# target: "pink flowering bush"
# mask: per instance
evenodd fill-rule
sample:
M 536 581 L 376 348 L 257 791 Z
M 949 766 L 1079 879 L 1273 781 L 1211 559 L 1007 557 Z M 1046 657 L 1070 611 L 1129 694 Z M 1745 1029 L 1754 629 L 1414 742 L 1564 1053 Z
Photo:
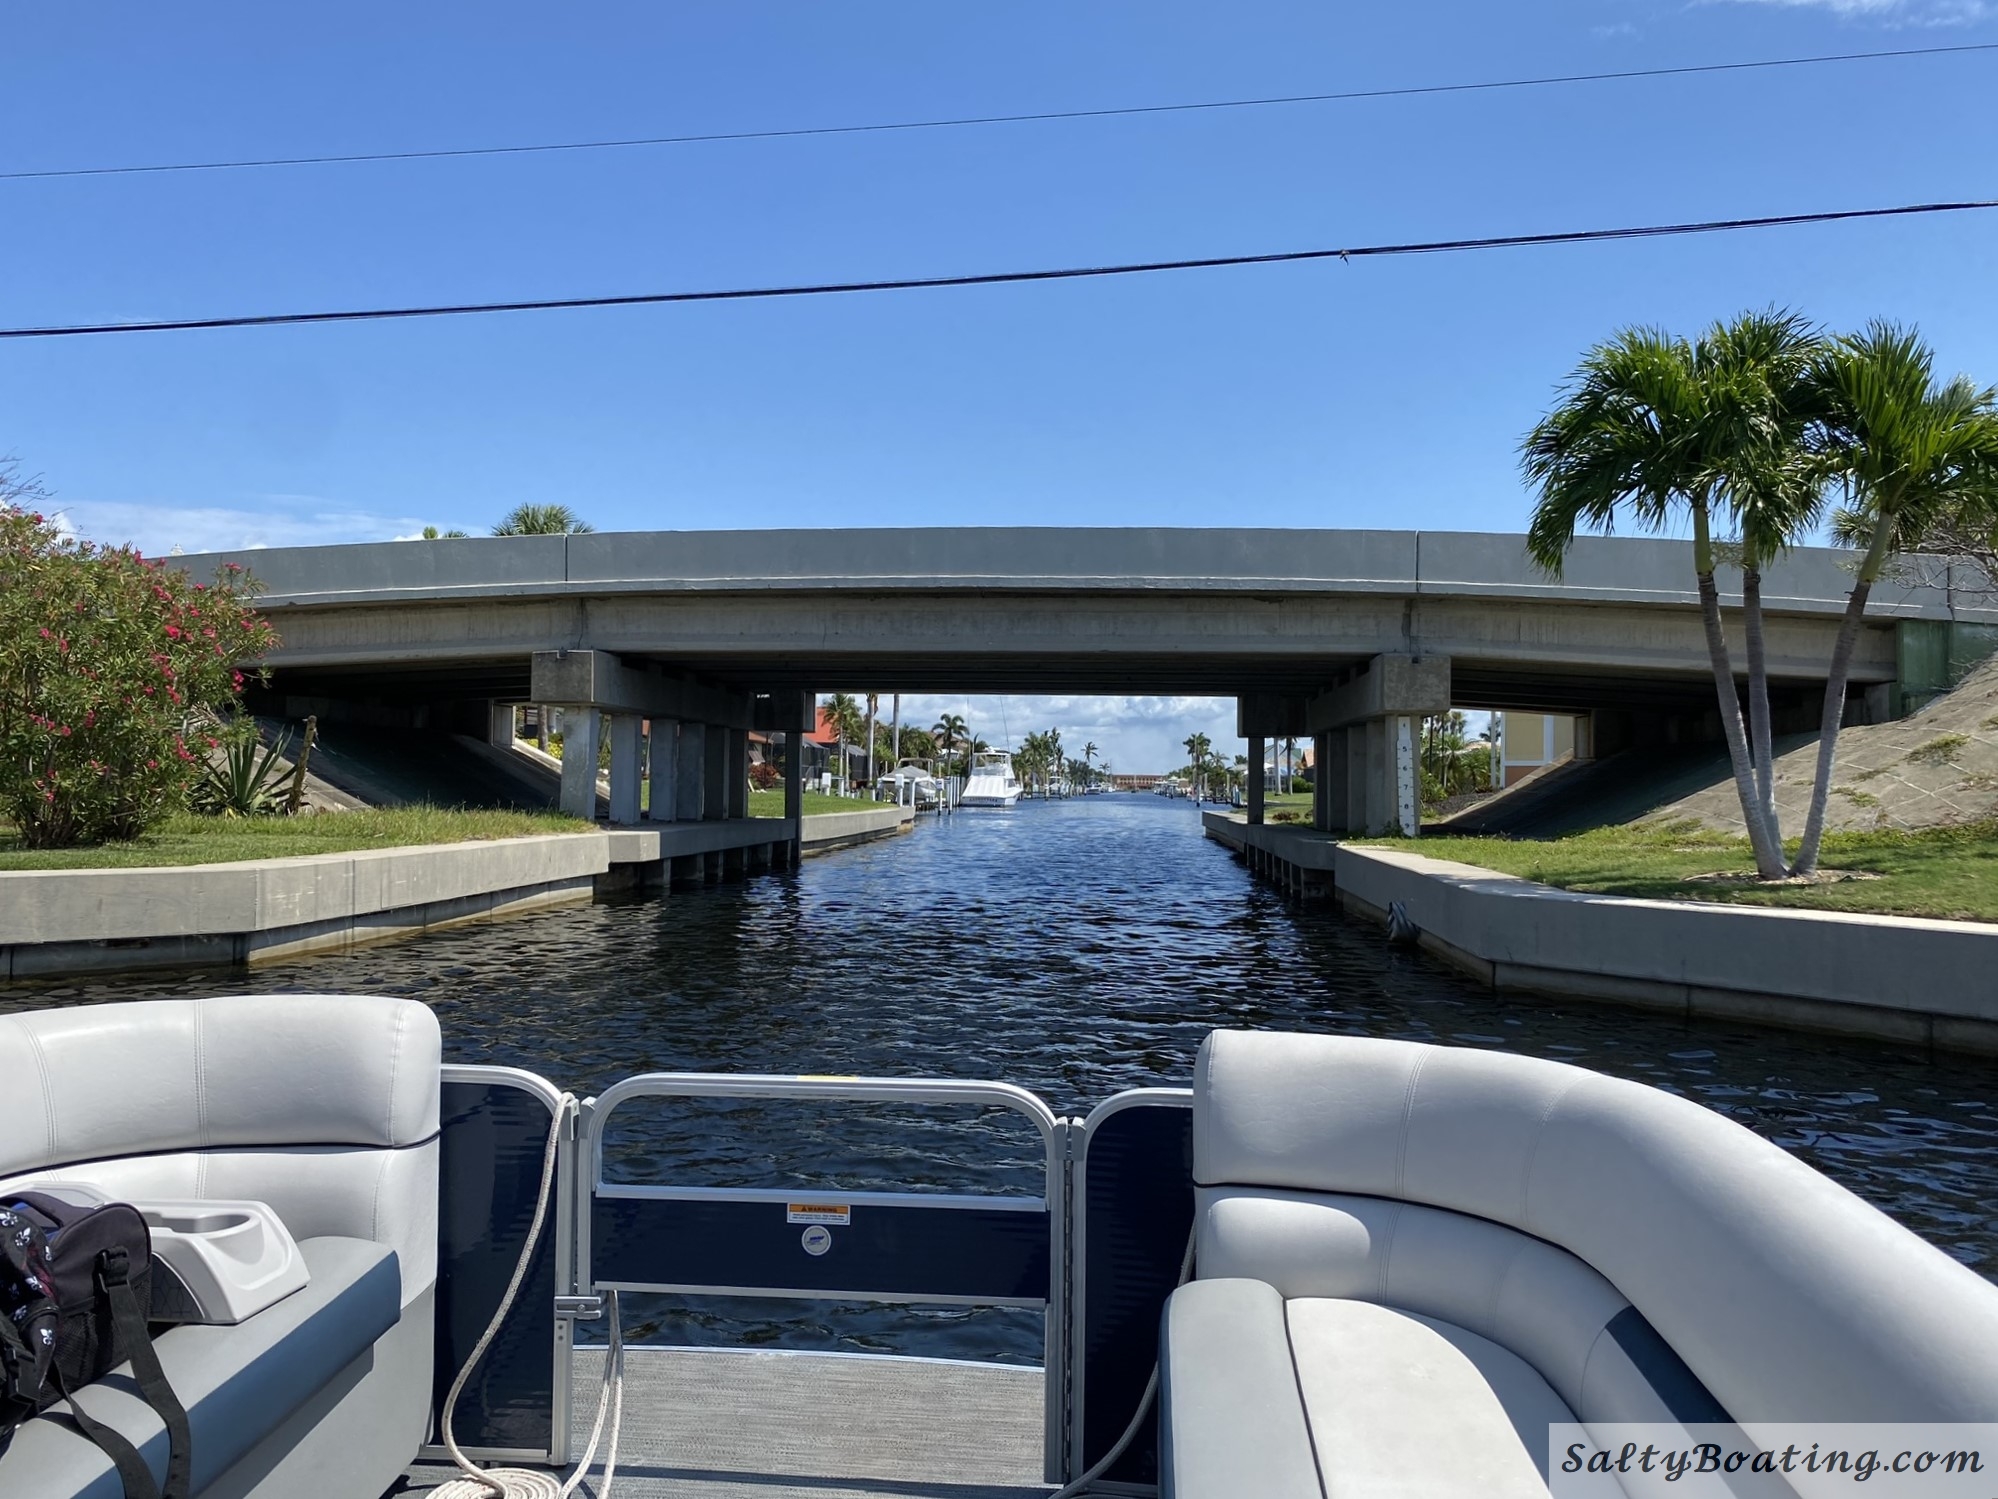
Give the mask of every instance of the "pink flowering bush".
M 277 644 L 272 627 L 252 610 L 255 584 L 232 563 L 213 582 L 200 582 L 128 547 L 106 547 L 62 535 L 39 512 L 0 503 L 0 813 L 29 848 L 50 848 L 134 837 L 183 805 L 215 744 L 212 716 L 231 707 L 245 685 L 245 673 Z

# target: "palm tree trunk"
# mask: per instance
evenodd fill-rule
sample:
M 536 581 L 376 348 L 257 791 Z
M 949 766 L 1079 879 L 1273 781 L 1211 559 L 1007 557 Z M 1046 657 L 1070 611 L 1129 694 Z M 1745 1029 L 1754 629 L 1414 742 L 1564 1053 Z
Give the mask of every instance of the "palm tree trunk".
M 1753 557 L 1744 560 L 1743 577 L 1743 619 L 1748 672 L 1750 744 L 1756 775 L 1756 790 L 1771 840 L 1780 847 L 1781 829 L 1773 798 L 1773 740 L 1767 676 L 1764 625 L 1760 591 L 1761 575 Z
M 1726 646 L 1717 589 L 1711 569 L 1698 573 L 1699 595 L 1708 648 L 1716 685 L 1719 711 L 1739 797 L 1759 873 L 1764 878 L 1779 878 L 1786 872 L 1780 847 L 1773 844 L 1756 790 L 1754 772 L 1750 764 L 1737 691 Z
M 1842 721 L 1851 660 L 1871 587 L 1886 557 L 1892 521 L 1884 516 L 1876 522 L 1875 533 L 1854 582 L 1829 665 L 1812 793 L 1798 856 L 1790 873 L 1808 876 L 1816 871 L 1836 754 L 1836 740 Z

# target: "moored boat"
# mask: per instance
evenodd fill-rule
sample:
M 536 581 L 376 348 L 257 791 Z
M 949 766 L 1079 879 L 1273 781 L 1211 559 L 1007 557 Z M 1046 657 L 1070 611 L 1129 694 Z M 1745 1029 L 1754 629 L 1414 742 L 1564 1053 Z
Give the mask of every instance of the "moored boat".
M 959 805 L 963 807 L 986 808 L 1011 808 L 1020 800 L 1023 787 L 1016 774 L 1010 752 L 998 750 L 986 750 L 974 754 Z

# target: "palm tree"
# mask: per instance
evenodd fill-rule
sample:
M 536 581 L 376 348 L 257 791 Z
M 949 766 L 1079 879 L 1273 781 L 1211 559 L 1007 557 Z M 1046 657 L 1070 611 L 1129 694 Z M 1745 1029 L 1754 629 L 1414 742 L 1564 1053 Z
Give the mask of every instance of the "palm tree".
M 464 538 L 469 534 L 460 529 L 453 529 L 442 531 L 434 525 L 426 525 L 422 530 L 421 539 L 453 539 Z
M 1212 743 L 1204 733 L 1196 733 L 1189 736 L 1183 743 L 1189 757 L 1191 789 L 1197 805 L 1201 799 L 1203 784 L 1202 778 Z
M 868 692 L 866 696 L 865 742 L 867 758 L 864 780 L 871 787 L 875 780 L 877 752 L 875 729 L 880 699 L 878 692 Z
M 838 693 L 830 696 L 823 705 L 827 725 L 835 734 L 837 741 L 836 778 L 842 786 L 848 781 L 848 766 L 845 751 L 847 743 L 858 739 L 862 731 L 861 713 L 858 703 L 850 694 Z
M 567 506 L 557 503 L 524 503 L 511 510 L 493 530 L 492 535 L 499 536 L 580 534 L 592 532 L 594 527 L 580 519 Z
M 1779 878 L 1785 871 L 1780 835 L 1751 758 L 1715 585 L 1716 522 L 1742 526 L 1745 552 L 1759 564 L 1789 539 L 1810 508 L 1802 502 L 1812 487 L 1801 449 L 1801 418 L 1790 408 L 1797 362 L 1815 349 L 1814 335 L 1790 314 L 1760 312 L 1715 328 L 1695 344 L 1651 329 L 1629 329 L 1591 350 L 1570 379 L 1561 404 L 1532 430 L 1523 444 L 1524 473 L 1540 492 L 1529 530 L 1528 551 L 1539 565 L 1557 575 L 1577 531 L 1585 527 L 1608 533 L 1622 514 L 1646 530 L 1661 531 L 1682 515 L 1690 519 L 1701 610 L 1723 727 L 1747 829 L 1762 877 Z M 1759 596 L 1753 655 L 1760 659 Z
M 930 731 L 937 753 L 942 758 L 944 775 L 950 773 L 949 761 L 952 754 L 967 737 L 969 732 L 965 720 L 959 715 L 945 714 L 933 725 Z
M 1839 339 L 1818 357 L 1811 376 L 1823 399 L 1822 458 L 1844 491 L 1845 502 L 1833 525 L 1840 541 L 1863 550 L 1828 672 L 1811 801 L 1794 873 L 1814 873 L 1823 829 L 1851 659 L 1870 591 L 1892 554 L 1918 546 L 1932 527 L 1955 519 L 1988 533 L 1998 522 L 1998 388 L 1979 388 L 1963 376 L 1937 384 L 1932 350 L 1912 331 L 1877 322 L 1862 333 Z
M 1086 743 L 1083 749 L 1084 775 L 1084 781 L 1085 789 L 1093 784 L 1094 770 L 1094 760 L 1098 752 L 1098 748 L 1092 739 Z

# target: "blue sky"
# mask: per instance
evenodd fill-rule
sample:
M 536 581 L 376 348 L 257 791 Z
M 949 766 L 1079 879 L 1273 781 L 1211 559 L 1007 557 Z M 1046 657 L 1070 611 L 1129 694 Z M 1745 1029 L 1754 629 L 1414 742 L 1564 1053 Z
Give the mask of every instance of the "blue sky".
M 563 500 L 604 529 L 899 523 L 1283 524 L 1518 529 L 1526 513 L 1513 447 L 1585 344 L 1628 321 L 1688 328 L 1746 306 L 1785 302 L 1835 325 L 1883 315 L 1920 324 L 1950 367 L 1998 380 L 1998 214 L 1668 241 L 852 298 L 0 345 L 0 448 L 43 477 L 84 532 L 158 548 L 390 538 L 431 522 L 478 531 L 520 500 Z M 1753 214 L 1993 195 L 1988 117 L 1998 53 L 1677 80 L 958 130 L 386 165 L 0 183 L 0 324 L 22 324 L 917 275 Z M 1994 0 L 1632 0 L 1220 7 L 1152 2 L 1080 5 L 454 5 L 14 7 L 1 27 L 0 158 L 8 169 L 498 144 L 1156 103 L 1998 40 Z

